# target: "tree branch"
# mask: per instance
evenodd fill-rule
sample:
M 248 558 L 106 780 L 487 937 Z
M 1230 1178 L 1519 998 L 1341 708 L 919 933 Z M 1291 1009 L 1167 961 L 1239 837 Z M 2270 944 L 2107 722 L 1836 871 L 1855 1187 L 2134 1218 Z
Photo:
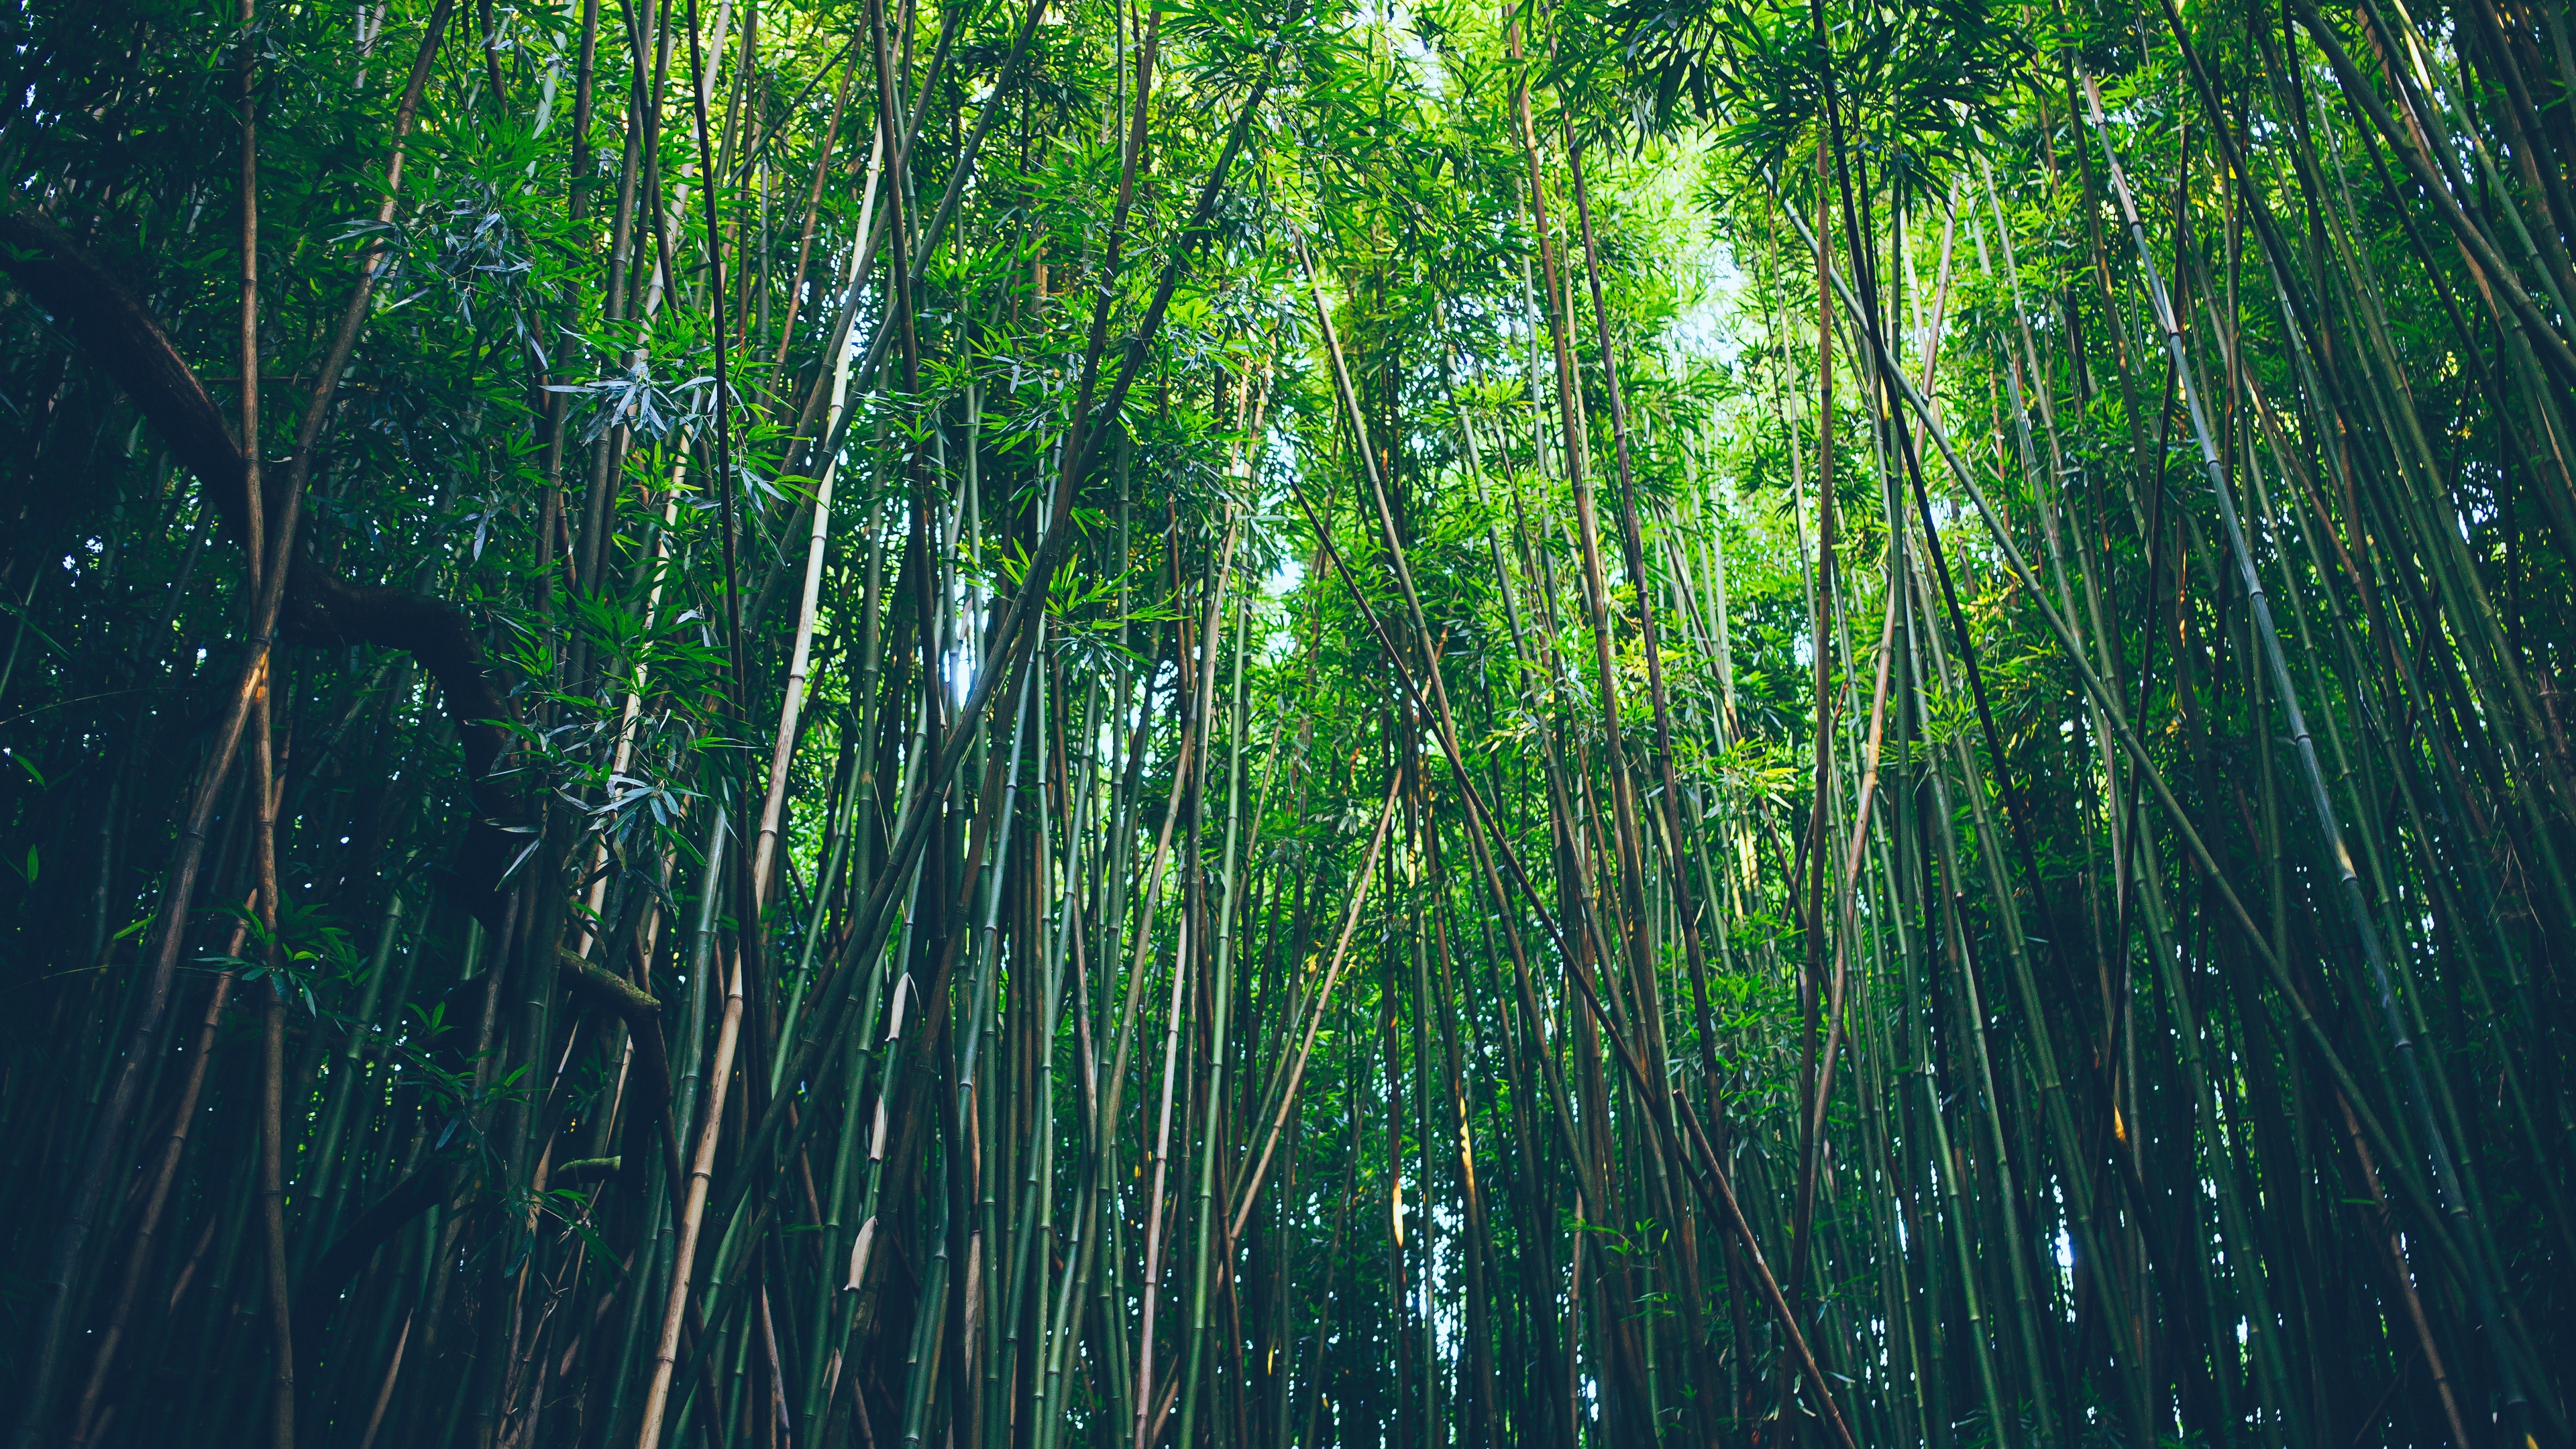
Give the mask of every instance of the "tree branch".
M 443 600 L 396 588 L 360 584 L 326 574 L 306 547 L 292 559 L 280 637 L 305 645 L 373 644 L 408 652 L 437 680 L 460 736 L 474 814 L 454 857 L 452 886 L 461 904 L 498 930 L 502 880 L 523 849 L 533 818 L 519 792 L 494 773 L 508 749 L 516 709 L 493 675 L 466 613 Z M 36 303 L 63 324 L 88 359 L 117 383 L 164 438 L 178 461 L 198 475 L 236 543 L 247 537 L 246 469 L 241 451 L 209 393 L 148 308 L 120 277 L 51 223 L 22 214 L 0 213 L 0 264 Z M 263 499 L 272 515 L 284 500 Z

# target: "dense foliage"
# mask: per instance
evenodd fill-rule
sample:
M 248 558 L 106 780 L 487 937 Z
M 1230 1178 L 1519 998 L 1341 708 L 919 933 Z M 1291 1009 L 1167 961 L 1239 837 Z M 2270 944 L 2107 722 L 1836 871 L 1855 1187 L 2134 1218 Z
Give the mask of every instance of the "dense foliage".
M 355 0 L 31 0 L 0 15 L 0 963 L 13 1005 L 0 1020 L 0 1344 L 17 1444 L 464 1446 L 2113 1445 L 2567 1445 L 2576 1375 L 2576 777 L 2558 680 L 2576 666 L 2576 35 L 2546 0 L 2179 7 L 2180 0 L 1581 0 L 1506 9 L 1307 0 Z

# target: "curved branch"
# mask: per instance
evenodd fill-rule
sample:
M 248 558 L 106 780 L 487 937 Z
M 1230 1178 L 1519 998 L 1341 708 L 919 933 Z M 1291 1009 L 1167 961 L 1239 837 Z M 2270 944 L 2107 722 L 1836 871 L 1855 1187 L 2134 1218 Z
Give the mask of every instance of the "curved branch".
M 586 1003 L 615 1015 L 639 1032 L 653 1023 L 662 1003 L 615 973 L 594 964 L 567 948 L 557 947 L 557 961 L 566 985 Z
M 323 573 L 309 554 L 297 557 L 280 636 L 294 642 L 313 645 L 372 644 L 407 652 L 436 679 L 459 735 L 473 812 L 453 865 L 452 890 L 491 929 L 499 929 L 502 880 L 535 838 L 532 811 L 497 769 L 509 749 L 516 707 L 494 678 L 464 612 L 446 601 L 398 588 L 355 584 Z
M 243 460 L 227 423 L 191 367 L 178 354 L 144 303 L 112 272 L 51 223 L 22 214 L 0 213 L 0 264 L 38 305 L 56 317 L 88 356 L 117 382 L 161 433 L 175 455 L 201 477 L 229 529 L 239 538 L 246 508 Z
M 534 818 L 518 792 L 495 774 L 508 749 L 516 707 L 497 683 L 464 611 L 440 599 L 400 589 L 358 584 L 326 573 L 307 549 L 298 548 L 287 585 L 281 637 L 305 645 L 373 644 L 408 652 L 437 680 L 460 736 L 474 816 L 457 851 L 453 884 L 460 902 L 495 930 L 500 926 L 501 884 L 530 838 Z M 56 226 L 25 214 L 0 213 L 0 267 L 65 327 L 87 358 L 117 383 L 164 438 L 178 461 L 198 475 L 236 542 L 247 536 L 248 516 L 244 458 L 219 408 L 147 306 L 120 277 Z M 284 500 L 267 499 L 271 515 Z

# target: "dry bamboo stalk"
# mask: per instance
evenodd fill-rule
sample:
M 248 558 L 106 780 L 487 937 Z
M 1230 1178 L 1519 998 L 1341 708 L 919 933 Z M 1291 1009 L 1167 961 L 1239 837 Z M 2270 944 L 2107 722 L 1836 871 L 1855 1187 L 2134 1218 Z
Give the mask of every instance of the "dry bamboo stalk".
M 739 951 L 732 956 L 712 1063 L 706 1078 L 705 1102 L 679 1215 L 670 1279 L 637 1439 L 637 1449 L 654 1449 L 660 1438 L 677 1360 L 680 1334 L 690 1306 L 690 1287 L 717 1147 L 722 1134 L 723 1112 L 732 1077 L 733 1058 L 739 1041 L 743 1006 L 742 962 Z M 720 873 L 704 887 L 711 892 L 720 891 Z M 715 818 L 720 831 L 725 817 L 719 806 Z

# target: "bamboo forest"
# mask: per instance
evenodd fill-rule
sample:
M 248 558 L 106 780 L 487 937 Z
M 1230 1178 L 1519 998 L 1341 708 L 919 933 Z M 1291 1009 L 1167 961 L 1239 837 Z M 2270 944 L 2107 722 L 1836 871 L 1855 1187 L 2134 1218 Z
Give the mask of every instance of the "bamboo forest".
M 2570 1449 L 2576 1435 L 2576 399 L 2576 9 L 2555 0 L 18 0 L 0 9 L 0 1371 L 7 1449 L 1885 1449 Z

